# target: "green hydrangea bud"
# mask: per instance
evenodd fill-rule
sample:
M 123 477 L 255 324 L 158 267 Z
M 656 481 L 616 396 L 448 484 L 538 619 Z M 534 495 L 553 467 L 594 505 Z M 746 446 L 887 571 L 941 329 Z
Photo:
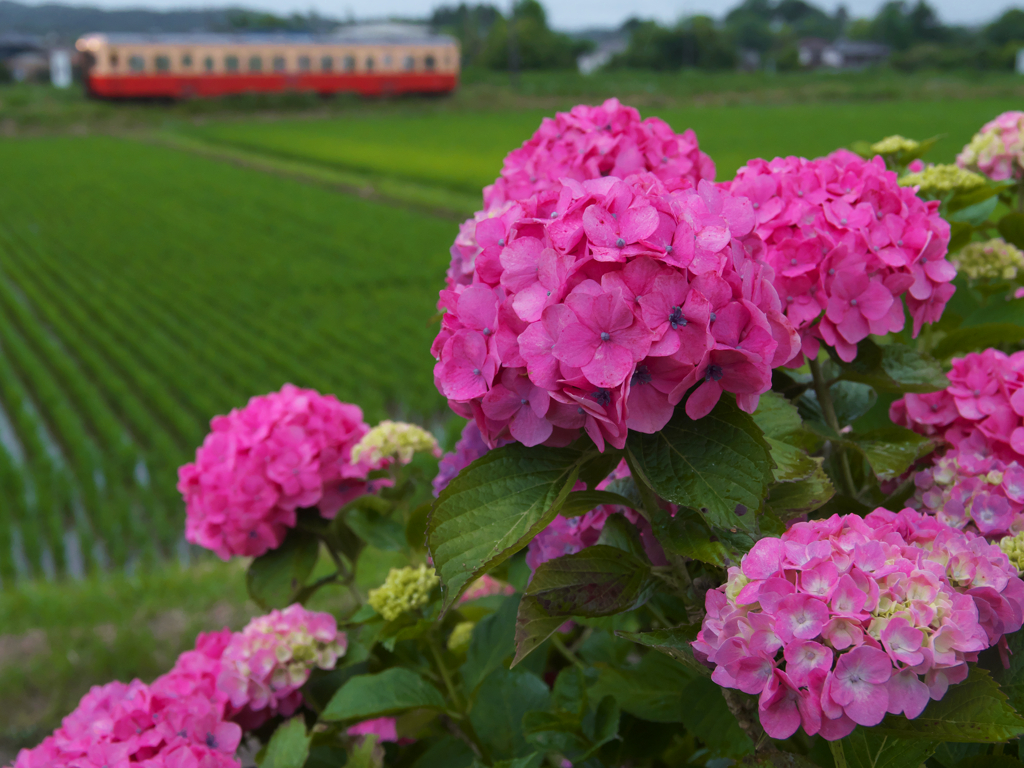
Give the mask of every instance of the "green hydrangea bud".
M 447 649 L 456 654 L 461 654 L 468 650 L 472 637 L 472 632 L 476 622 L 464 621 L 457 624 L 453 629 L 447 641 Z
M 1008 557 L 1012 565 L 1020 572 L 1024 572 L 1024 531 L 1012 537 L 1008 536 L 1001 539 L 1000 544 L 1000 548 Z
M 920 143 L 914 140 L 908 139 L 899 135 L 891 135 L 871 145 L 870 149 L 873 153 L 883 155 L 892 155 L 902 152 L 914 152 L 920 149 Z
M 397 458 L 400 463 L 407 464 L 416 452 L 430 452 L 437 456 L 441 456 L 438 441 L 429 432 L 414 424 L 385 420 L 369 431 L 352 449 L 351 457 L 352 463 L 357 463 L 364 457 L 374 464 L 385 458 Z
M 406 567 L 399 569 L 391 569 L 383 585 L 369 592 L 368 601 L 375 611 L 389 621 L 393 620 L 406 611 L 414 610 L 429 603 L 431 590 L 439 584 L 439 579 L 433 569 L 426 565 L 416 567 Z
M 1001 239 L 997 238 L 984 242 L 972 242 L 962 248 L 953 260 L 957 267 L 958 271 L 970 279 L 997 278 L 1012 280 L 1017 278 L 1019 269 L 1024 268 L 1024 252 Z
M 921 171 L 907 174 L 899 179 L 899 185 L 906 187 L 913 186 L 918 188 L 919 193 L 926 195 L 940 195 L 953 191 L 963 192 L 979 188 L 985 184 L 986 180 L 982 175 L 961 168 L 953 164 L 940 164 L 927 167 Z

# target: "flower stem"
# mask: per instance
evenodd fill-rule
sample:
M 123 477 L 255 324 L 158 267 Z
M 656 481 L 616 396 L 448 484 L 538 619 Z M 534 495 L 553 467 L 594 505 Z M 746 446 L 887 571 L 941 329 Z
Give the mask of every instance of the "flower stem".
M 827 382 L 824 377 L 819 364 L 817 360 L 809 357 L 808 364 L 813 378 L 814 386 L 825 422 L 838 435 L 841 429 Z M 843 484 L 848 495 L 855 498 L 857 494 L 847 453 L 842 445 L 834 445 L 838 455 L 842 476 Z
M 460 713 L 464 712 L 464 707 L 462 702 L 452 681 L 450 673 L 445 664 L 441 653 L 438 647 L 435 639 L 432 637 L 427 641 L 436 664 L 452 702 Z

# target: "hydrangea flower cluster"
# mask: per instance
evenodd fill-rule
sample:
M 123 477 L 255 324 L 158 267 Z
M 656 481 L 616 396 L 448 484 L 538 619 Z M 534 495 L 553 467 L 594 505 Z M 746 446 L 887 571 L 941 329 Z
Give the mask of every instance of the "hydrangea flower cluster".
M 598 446 L 623 447 L 629 429 L 652 433 L 662 428 L 691 386 L 699 385 L 686 402 L 686 412 L 695 419 L 708 414 L 724 391 L 735 393 L 741 408 L 752 413 L 761 394 L 770 388 L 772 367 L 788 361 L 798 350 L 798 338 L 782 313 L 771 270 L 751 256 L 762 252 L 761 240 L 752 234 L 755 214 L 749 202 L 702 181 L 696 190 L 669 191 L 652 173 L 621 179 L 610 177 L 579 183 L 567 180 L 552 199 L 530 198 L 519 218 L 511 218 L 491 261 L 478 260 L 472 284 L 442 291 L 440 305 L 446 310 L 433 348 L 435 382 L 457 414 L 476 421 L 488 445 L 510 438 L 526 445 L 566 445 L 585 429 Z
M 475 627 L 475 622 L 471 621 L 464 621 L 456 624 L 448 638 L 446 646 L 451 653 L 460 654 L 466 652 L 471 644 L 473 628 Z
M 990 540 L 998 539 L 1024 531 L 1024 468 L 1016 461 L 1007 463 L 991 455 L 986 455 L 986 445 L 979 433 L 960 444 L 960 449 L 952 449 L 930 466 L 914 476 L 916 491 L 909 504 L 923 512 L 933 514 L 943 523 L 958 529 L 967 529 L 980 534 Z
M 347 650 L 347 636 L 338 632 L 335 618 L 330 614 L 309 611 L 297 603 L 281 611 L 275 610 L 266 615 L 255 618 L 239 633 L 234 634 L 222 653 L 216 687 L 228 697 L 234 719 L 248 729 L 255 728 L 275 715 L 290 716 L 302 705 L 301 686 L 306 682 L 313 668 L 332 669 Z
M 473 582 L 463 593 L 458 600 L 460 604 L 474 600 L 497 595 L 506 596 L 514 594 L 516 590 L 512 585 L 495 578 L 487 574 L 484 574 Z
M 908 509 L 896 514 L 879 508 L 864 518 L 854 515 L 794 524 L 782 537 L 761 539 L 735 568 L 730 568 L 728 584 L 706 593 L 707 614 L 693 649 L 715 667 L 713 679 L 723 686 L 759 695 L 759 713 L 764 730 L 773 738 L 788 738 L 800 728 L 833 741 L 850 733 L 856 725 L 875 726 L 889 713 L 918 717 L 930 699 L 940 700 L 950 685 L 966 678 L 968 661 L 1022 626 L 1024 585 L 998 546 Z
M 983 242 L 972 242 L 963 247 L 956 255 L 954 262 L 959 272 L 972 280 L 983 279 L 992 279 L 1015 280 L 1024 266 L 1024 252 L 999 237 Z
M 733 194 L 748 197 L 754 207 L 757 232 L 767 245 L 765 260 L 775 273 L 775 286 L 787 317 L 802 336 L 804 355 L 817 356 L 819 339 L 834 347 L 844 361 L 856 358 L 857 343 L 871 334 L 883 335 L 904 328 L 903 296 L 913 319 L 915 337 L 924 323 L 937 321 L 954 290 L 955 267 L 945 259 L 951 227 L 938 214 L 938 201 L 922 201 L 911 188 L 899 187 L 896 173 L 887 171 L 880 156 L 868 162 L 843 149 L 815 160 L 792 157 L 752 161 L 738 171 L 735 180 L 726 184 Z M 803 362 L 799 355 L 791 364 Z
M 920 148 L 920 142 L 912 139 L 908 139 L 900 135 L 896 134 L 884 138 L 871 145 L 870 149 L 872 153 L 880 155 L 895 155 L 901 153 L 906 153 L 917 152 Z
M 980 457 L 993 456 L 1006 463 L 1024 462 L 1024 353 L 1009 355 L 993 349 L 952 359 L 952 368 L 947 374 L 951 384 L 942 391 L 924 394 L 909 394 L 891 404 L 889 416 L 893 423 L 939 439 L 966 452 L 971 451 Z
M 242 763 L 234 756 L 242 736 L 241 726 L 224 720 L 218 704 L 199 692 L 175 698 L 137 680 L 128 684 L 113 682 L 92 688 L 57 730 L 34 748 L 20 750 L 13 768 L 102 768 L 133 765 L 145 768 L 238 768 Z
M 900 186 L 915 188 L 919 195 L 931 198 L 937 198 L 954 191 L 963 192 L 979 188 L 985 185 L 986 181 L 984 177 L 979 174 L 961 168 L 953 164 L 936 164 L 911 171 L 899 179 Z
M 957 164 L 963 168 L 977 171 L 996 181 L 1024 178 L 1024 112 L 1010 111 L 1002 114 L 984 125 L 957 157 Z
M 578 105 L 570 111 L 543 120 L 540 128 L 523 146 L 507 155 L 500 175 L 494 184 L 483 189 L 484 209 L 463 224 L 451 251 L 452 259 L 448 274 L 448 287 L 471 284 L 478 259 L 491 263 L 496 259 L 509 222 L 524 216 L 519 203 L 537 195 L 557 198 L 561 180 L 566 178 L 581 182 L 607 176 L 624 177 L 645 171 L 652 172 L 671 189 L 694 187 L 701 179 L 714 180 L 715 167 L 709 156 L 700 151 L 693 130 L 678 135 L 663 121 L 657 118 L 642 120 L 637 109 L 622 105 L 613 97 L 597 107 Z
M 368 591 L 368 603 L 374 610 L 388 621 L 396 619 L 403 613 L 426 605 L 430 599 L 430 592 L 441 583 L 433 568 L 425 564 L 417 567 L 391 568 L 383 586 Z
M 227 416 L 216 416 L 211 422 L 212 430 L 196 453 L 196 461 L 180 467 L 178 487 L 186 502 L 186 540 L 212 550 L 225 560 L 233 556 L 258 556 L 280 545 L 289 529 L 296 524 L 296 509 L 316 506 L 324 517 L 332 518 L 345 503 L 367 491 L 367 474 L 380 466 L 368 460 L 352 461 L 351 450 L 369 430 L 357 406 L 340 402 L 334 397 L 287 384 L 278 392 L 252 398 L 244 408 L 232 410 Z
M 413 424 L 384 420 L 368 431 L 352 449 L 350 460 L 356 464 L 364 460 L 374 464 L 379 464 L 385 459 L 397 459 L 400 464 L 408 464 L 416 453 L 421 452 L 430 453 L 440 459 L 441 452 L 436 438 L 423 428 Z

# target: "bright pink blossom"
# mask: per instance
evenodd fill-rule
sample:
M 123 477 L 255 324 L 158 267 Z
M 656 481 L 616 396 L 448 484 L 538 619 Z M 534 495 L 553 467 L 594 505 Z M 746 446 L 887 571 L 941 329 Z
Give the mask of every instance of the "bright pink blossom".
M 1010 111 L 1001 114 L 993 120 L 985 124 L 982 128 L 963 149 L 957 158 L 957 163 L 960 167 L 978 171 L 996 181 L 1024 178 L 1024 112 Z
M 854 515 L 794 524 L 782 537 L 760 539 L 737 567 L 730 568 L 728 584 L 706 593 L 706 616 L 693 650 L 715 668 L 711 679 L 724 686 L 759 695 L 759 713 L 766 732 L 774 738 L 789 738 L 801 725 L 809 735 L 817 733 L 830 741 L 844 737 L 857 725 L 875 726 L 888 713 L 918 717 L 929 700 L 942 698 L 949 684 L 965 679 L 968 662 L 1024 624 L 1024 584 L 999 547 L 970 532 L 960 531 L 907 508 L 898 514 L 879 508 L 864 518 Z
M 364 737 L 370 735 L 376 736 L 378 743 L 387 742 L 398 742 L 396 718 L 390 717 L 383 717 L 375 719 L 361 722 L 349 727 L 347 730 L 348 735 L 354 737 Z
M 178 487 L 186 502 L 186 540 L 212 550 L 225 560 L 233 556 L 258 556 L 280 545 L 290 527 L 294 527 L 298 508 L 317 507 L 322 516 L 332 518 L 345 503 L 368 490 L 367 474 L 378 467 L 365 461 L 350 462 L 351 450 L 369 429 L 358 406 L 339 402 L 333 395 L 324 395 L 287 384 L 278 392 L 252 398 L 244 408 L 232 410 L 227 416 L 216 416 L 211 422 L 212 430 L 196 453 L 196 461 L 180 467 Z
M 880 157 L 868 162 L 847 151 L 841 150 L 813 161 L 795 157 L 751 161 L 737 172 L 736 180 L 721 185 L 751 200 L 757 219 L 756 231 L 767 245 L 764 259 L 774 272 L 774 285 L 783 303 L 783 312 L 803 338 L 803 350 L 791 363 L 795 365 L 817 354 L 819 339 L 834 347 L 843 360 L 854 360 L 857 343 L 871 334 L 881 335 L 904 328 L 903 297 L 913 319 L 915 336 L 923 323 L 936 321 L 953 292 L 954 267 L 946 260 L 950 226 L 938 216 L 938 202 L 924 202 L 912 189 L 898 186 L 896 173 L 887 171 Z

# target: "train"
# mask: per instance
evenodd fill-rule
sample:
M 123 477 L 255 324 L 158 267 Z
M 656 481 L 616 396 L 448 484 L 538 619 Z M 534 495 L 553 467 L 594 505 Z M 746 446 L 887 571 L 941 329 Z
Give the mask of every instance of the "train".
M 372 29 L 356 28 L 329 35 L 289 34 L 87 34 L 75 43 L 84 60 L 84 85 L 89 96 L 105 99 L 173 99 L 210 98 L 242 93 L 313 92 L 326 96 L 337 93 L 353 93 L 365 96 L 388 96 L 412 93 L 439 94 L 452 92 L 458 85 L 461 52 L 455 38 L 419 31 L 415 34 L 374 33 Z

